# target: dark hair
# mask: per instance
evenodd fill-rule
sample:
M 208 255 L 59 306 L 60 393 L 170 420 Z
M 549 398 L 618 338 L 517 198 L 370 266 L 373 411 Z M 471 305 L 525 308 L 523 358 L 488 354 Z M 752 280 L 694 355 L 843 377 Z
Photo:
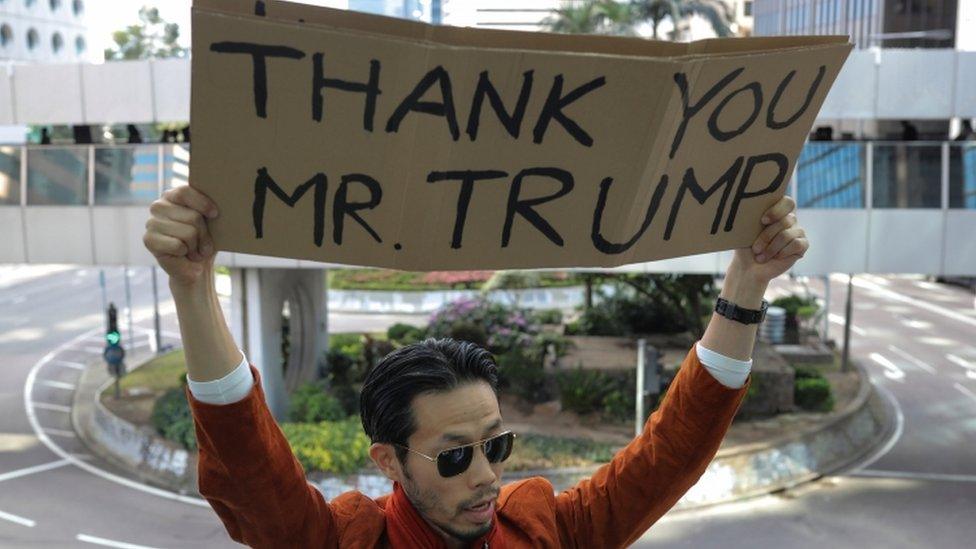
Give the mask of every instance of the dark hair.
M 497 391 L 497 366 L 491 353 L 474 343 L 447 338 L 439 339 L 429 338 L 424 341 L 405 346 L 384 357 L 367 375 L 360 396 L 360 411 L 362 423 L 365 432 L 372 442 L 406 445 L 409 438 L 417 429 L 411 406 L 413 399 L 419 395 L 448 391 L 466 382 L 483 381 L 489 384 L 493 391 Z M 405 462 L 406 450 L 396 446 L 396 453 L 401 462 Z

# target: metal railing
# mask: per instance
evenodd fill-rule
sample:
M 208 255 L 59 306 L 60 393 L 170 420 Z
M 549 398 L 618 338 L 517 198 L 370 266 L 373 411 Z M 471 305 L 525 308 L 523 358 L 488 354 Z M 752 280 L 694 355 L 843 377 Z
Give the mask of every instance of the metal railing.
M 798 159 L 790 191 L 801 208 L 838 209 L 922 208 L 976 210 L 976 142 L 835 141 L 806 143 Z M 0 146 L 0 205 L 112 206 L 149 204 L 166 189 L 187 183 L 189 168 L 189 148 L 181 143 L 141 145 L 37 146 Z

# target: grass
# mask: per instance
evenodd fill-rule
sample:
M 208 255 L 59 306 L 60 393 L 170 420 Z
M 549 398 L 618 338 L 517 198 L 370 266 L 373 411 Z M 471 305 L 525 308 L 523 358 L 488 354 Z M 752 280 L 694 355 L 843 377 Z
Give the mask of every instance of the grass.
M 120 384 L 123 395 L 127 389 L 139 387 L 147 389 L 155 393 L 161 393 L 169 389 L 180 385 L 180 377 L 186 370 L 183 350 L 177 350 L 153 359 L 144 365 L 122 377 Z M 114 393 L 114 383 L 102 393 L 103 398 L 110 398 Z
M 616 445 L 584 439 L 554 437 L 531 434 L 519 434 L 509 459 L 506 463 L 506 470 L 517 471 L 564 467 L 581 467 L 605 463 L 609 461 L 620 447 Z

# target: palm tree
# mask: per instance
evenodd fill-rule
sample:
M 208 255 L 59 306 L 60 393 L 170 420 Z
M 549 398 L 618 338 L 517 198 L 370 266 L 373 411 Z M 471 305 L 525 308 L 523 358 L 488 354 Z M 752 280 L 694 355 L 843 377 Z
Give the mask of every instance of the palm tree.
M 675 26 L 671 38 L 678 39 L 683 31 L 682 27 L 686 20 L 694 15 L 699 15 L 708 20 L 717 36 L 722 37 L 727 37 L 733 34 L 730 27 L 734 17 L 731 7 L 722 0 L 632 0 L 631 4 L 633 13 L 642 20 L 650 20 L 652 27 L 652 34 L 655 39 L 659 38 L 658 33 L 658 25 L 666 18 L 670 18 Z
M 552 15 L 542 22 L 552 32 L 574 34 L 597 34 L 630 35 L 635 34 L 633 27 L 636 20 L 632 4 L 617 2 L 613 0 L 587 0 L 583 2 L 572 2 L 561 8 L 554 10 Z

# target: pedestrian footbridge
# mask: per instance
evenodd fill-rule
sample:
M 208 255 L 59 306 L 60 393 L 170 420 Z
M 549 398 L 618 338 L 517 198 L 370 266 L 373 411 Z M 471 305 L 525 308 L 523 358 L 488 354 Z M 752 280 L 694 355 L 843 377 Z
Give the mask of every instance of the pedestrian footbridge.
M 976 142 L 903 142 L 839 141 L 807 143 L 800 156 L 788 192 L 796 199 L 812 245 L 807 257 L 796 266 L 796 274 L 823 274 L 833 272 L 876 273 L 918 273 L 938 275 L 976 275 Z M 155 263 L 141 242 L 149 204 L 166 189 L 187 183 L 189 148 L 181 143 L 148 145 L 40 146 L 1 146 L 0 156 L 0 263 L 63 263 L 93 265 L 150 265 Z M 622 269 L 634 271 L 719 273 L 731 256 L 730 251 L 631 265 Z M 330 264 L 221 252 L 216 263 L 232 267 L 323 268 Z

